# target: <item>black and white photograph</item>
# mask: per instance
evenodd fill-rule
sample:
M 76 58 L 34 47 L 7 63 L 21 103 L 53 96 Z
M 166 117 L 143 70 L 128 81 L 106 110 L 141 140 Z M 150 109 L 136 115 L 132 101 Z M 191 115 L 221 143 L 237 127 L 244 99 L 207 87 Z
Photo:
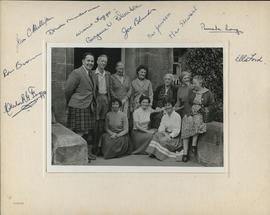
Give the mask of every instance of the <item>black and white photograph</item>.
M 201 171 L 215 169 L 224 170 L 225 149 L 224 132 L 225 112 L 224 97 L 225 93 L 224 70 L 224 45 L 196 46 L 192 45 L 188 46 L 156 44 L 142 46 L 133 44 L 129 46 L 104 45 L 92 47 L 88 45 L 58 44 L 47 44 L 47 60 L 48 112 L 47 169 L 67 168 L 70 172 L 74 168 L 79 167 L 88 171 L 101 169 L 109 171 L 117 170 L 128 171 L 148 171 L 154 170 L 165 171 Z

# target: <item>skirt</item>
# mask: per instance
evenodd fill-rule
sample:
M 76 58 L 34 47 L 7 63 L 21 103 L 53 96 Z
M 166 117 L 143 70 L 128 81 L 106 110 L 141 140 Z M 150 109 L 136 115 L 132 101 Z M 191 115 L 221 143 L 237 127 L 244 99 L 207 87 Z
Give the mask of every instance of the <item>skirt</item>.
M 105 159 L 115 158 L 124 156 L 130 154 L 132 150 L 129 139 L 129 136 L 127 135 L 115 138 L 111 138 L 109 134 L 108 133 L 104 133 L 101 138 L 101 146 L 103 155 Z
M 180 161 L 182 160 L 183 152 L 179 137 L 171 139 L 169 139 L 166 137 L 164 132 L 158 132 L 154 134 L 153 139 L 150 143 L 146 150 L 146 152 L 150 155 L 154 155 L 157 159 L 162 161 L 168 159 L 172 160 L 173 161 Z
M 131 141 L 133 146 L 133 150 L 132 154 L 148 154 L 145 151 L 149 144 L 152 139 L 153 135 L 153 134 L 148 133 L 136 130 L 133 130 L 131 134 Z
M 76 133 L 84 132 L 88 133 L 88 130 L 94 129 L 96 123 L 95 114 L 91 112 L 90 105 L 88 108 L 82 109 L 70 107 L 68 107 L 68 108 L 67 127 Z
M 187 116 L 185 115 L 182 120 L 181 137 L 181 139 L 185 139 L 193 136 L 197 134 L 201 134 L 206 132 L 206 123 L 203 122 L 203 117 L 201 114 L 197 114 L 192 116 Z

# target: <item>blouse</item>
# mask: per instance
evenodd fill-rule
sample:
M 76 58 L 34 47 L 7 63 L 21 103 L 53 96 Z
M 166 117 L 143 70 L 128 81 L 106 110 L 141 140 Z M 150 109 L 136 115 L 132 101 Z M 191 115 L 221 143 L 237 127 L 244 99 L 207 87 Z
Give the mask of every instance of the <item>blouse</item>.
M 149 97 L 151 101 L 150 103 L 152 103 L 153 99 L 153 92 L 152 85 L 150 81 L 151 80 L 145 79 L 141 80 L 137 78 L 136 79 L 132 81 L 131 85 L 132 85 L 133 96 L 135 100 L 135 102 L 139 102 L 138 101 L 141 95 L 144 95 Z
M 108 127 L 112 132 L 119 133 L 123 131 L 128 129 L 128 121 L 127 117 L 123 112 L 119 111 L 117 112 L 108 112 L 106 116 L 106 122 Z
M 148 129 L 148 126 L 150 122 L 150 115 L 153 111 L 153 109 L 149 107 L 147 110 L 143 110 L 140 106 L 140 108 L 136 109 L 133 114 L 133 116 L 134 122 L 135 122 L 139 123 L 142 128 L 147 129 Z M 137 129 L 134 123 L 134 127 L 135 131 Z
M 172 138 L 174 138 L 179 135 L 181 127 L 181 118 L 179 114 L 174 111 L 170 114 L 172 115 L 168 115 L 167 113 L 163 115 L 160 125 L 158 129 L 159 132 L 168 132 Z

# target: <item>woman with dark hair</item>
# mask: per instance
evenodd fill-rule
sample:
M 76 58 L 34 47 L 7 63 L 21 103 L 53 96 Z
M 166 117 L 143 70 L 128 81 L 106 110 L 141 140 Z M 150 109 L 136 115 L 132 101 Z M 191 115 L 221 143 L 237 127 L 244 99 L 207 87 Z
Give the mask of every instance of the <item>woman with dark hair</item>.
M 140 98 L 139 103 L 140 101 L 140 107 L 135 110 L 133 114 L 133 118 L 134 126 L 131 134 L 131 138 L 133 146 L 134 152 L 133 150 L 133 154 L 146 154 L 145 150 L 150 142 L 156 130 L 152 129 L 149 129 L 150 118 L 150 114 L 154 112 L 154 111 L 150 106 L 150 98 L 142 95 Z
M 197 152 L 197 143 L 199 134 L 206 133 L 206 124 L 205 122 L 209 121 L 209 115 L 212 109 L 214 102 L 214 98 L 211 92 L 207 88 L 203 87 L 203 78 L 198 75 L 193 78 L 192 84 L 193 90 L 189 90 L 185 104 L 185 110 L 183 120 L 181 135 L 181 139 L 183 139 L 184 154 L 182 159 L 185 163 L 189 160 L 188 151 L 188 146 L 189 138 L 192 137 L 192 146 L 191 150 L 195 155 Z
M 152 107 L 153 97 L 153 91 L 151 81 L 146 78 L 148 73 L 148 68 L 142 65 L 141 65 L 136 68 L 137 78 L 133 80 L 131 84 L 132 88 L 132 95 L 131 100 L 132 104 L 131 109 L 133 111 L 137 109 L 140 105 L 140 104 L 139 100 L 142 95 L 146 96 L 150 98 L 150 104 Z
M 166 98 L 174 101 L 176 100 L 177 90 L 177 89 L 173 84 L 173 78 L 174 80 L 173 74 L 169 73 L 166 73 L 163 79 L 165 83 L 159 86 L 158 86 L 154 93 L 153 100 L 153 108 L 158 110 L 161 108 L 163 108 L 163 103 Z M 158 128 L 160 124 L 162 116 L 163 116 L 163 111 L 159 111 L 161 112 L 151 114 L 151 128 Z
M 157 133 L 154 134 L 153 138 L 147 148 L 146 151 L 151 157 L 156 157 L 157 159 L 162 161 L 166 159 L 172 159 L 178 161 L 180 161 L 182 157 L 181 146 L 179 135 L 181 127 L 181 118 L 179 114 L 174 111 L 173 107 L 174 103 L 173 100 L 166 98 L 164 101 L 165 114 L 163 116 Z
M 107 113 L 105 121 L 105 130 L 107 132 L 103 134 L 100 141 L 102 152 L 105 159 L 120 157 L 126 155 L 130 154 L 131 150 L 131 146 L 129 141 L 128 132 L 128 120 L 127 115 L 120 111 L 120 108 L 122 104 L 120 100 L 115 98 L 111 100 L 111 111 Z

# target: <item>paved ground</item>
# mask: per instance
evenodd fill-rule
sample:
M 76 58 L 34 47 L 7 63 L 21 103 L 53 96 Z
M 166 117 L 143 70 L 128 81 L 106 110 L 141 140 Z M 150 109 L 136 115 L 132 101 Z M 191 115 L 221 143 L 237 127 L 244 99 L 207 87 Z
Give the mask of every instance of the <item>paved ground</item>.
M 151 158 L 147 155 L 131 155 L 120 158 L 117 158 L 105 160 L 104 158 L 100 157 L 97 158 L 97 160 L 93 160 L 89 165 L 103 165 L 122 166 L 181 166 L 194 167 L 198 167 L 202 166 L 197 162 L 195 158 L 191 158 L 191 160 L 186 163 L 182 162 L 166 161 L 160 161 L 154 158 Z

